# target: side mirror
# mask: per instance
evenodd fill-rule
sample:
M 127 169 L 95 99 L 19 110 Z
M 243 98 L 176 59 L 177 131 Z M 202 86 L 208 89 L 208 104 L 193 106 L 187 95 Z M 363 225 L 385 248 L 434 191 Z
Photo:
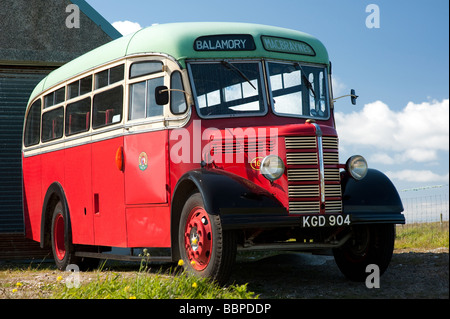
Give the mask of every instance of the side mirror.
M 169 101 L 169 89 L 165 86 L 159 86 L 155 88 L 155 96 L 156 104 L 159 105 L 164 105 L 168 103 Z
M 356 105 L 356 100 L 358 97 L 359 96 L 355 95 L 355 90 L 353 89 L 351 89 L 350 95 L 351 99 L 351 103 L 354 105 Z

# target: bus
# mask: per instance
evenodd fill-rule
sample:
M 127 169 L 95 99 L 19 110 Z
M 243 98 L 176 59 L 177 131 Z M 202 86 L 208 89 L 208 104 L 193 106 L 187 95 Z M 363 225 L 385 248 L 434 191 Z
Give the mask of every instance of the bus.
M 143 249 L 150 252 L 149 261 L 180 262 L 187 272 L 222 283 L 228 280 L 238 251 L 264 250 L 295 251 L 332 254 L 343 274 L 352 280 L 365 280 L 367 264 L 376 264 L 384 273 L 392 256 L 396 224 L 405 223 L 402 203 L 392 182 L 380 171 L 370 168 L 362 155 L 356 155 L 341 163 L 339 157 L 338 136 L 333 114 L 335 102 L 331 85 L 331 64 L 325 46 L 315 37 L 299 31 L 270 26 L 240 23 L 208 23 L 204 22 L 154 25 L 108 43 L 85 54 L 53 71 L 37 85 L 30 97 L 24 120 L 22 153 L 25 236 L 40 243 L 41 248 L 51 248 L 57 267 L 62 270 L 72 264 L 85 268 L 97 259 L 140 260 Z M 349 95 L 353 104 L 357 97 L 353 90 Z

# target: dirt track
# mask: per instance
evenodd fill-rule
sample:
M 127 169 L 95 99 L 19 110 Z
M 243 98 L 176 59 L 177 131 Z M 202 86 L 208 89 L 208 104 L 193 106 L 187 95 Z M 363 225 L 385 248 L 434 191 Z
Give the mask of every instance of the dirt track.
M 368 289 L 364 283 L 351 282 L 343 276 L 335 263 L 333 257 L 325 256 L 317 256 L 295 253 L 283 254 L 254 261 L 243 261 L 237 263 L 231 280 L 240 284 L 248 282 L 248 289 L 258 294 L 263 298 L 368 298 L 396 299 L 425 298 L 449 298 L 449 248 L 442 248 L 429 251 L 395 251 L 390 266 L 380 280 L 380 288 Z
M 248 290 L 255 292 L 260 298 L 277 299 L 293 298 L 298 299 L 344 298 L 349 299 L 410 299 L 449 298 L 449 248 L 442 248 L 429 251 L 395 251 L 390 266 L 385 274 L 380 278 L 380 288 L 368 289 L 364 283 L 357 283 L 347 280 L 341 273 L 335 263 L 333 257 L 325 256 L 318 256 L 296 253 L 286 253 L 264 258 L 255 258 L 239 256 L 230 281 L 239 284 L 248 283 Z M 52 296 L 44 286 L 55 284 L 56 278 L 62 274 L 53 268 L 52 264 L 43 265 L 39 270 L 26 271 L 27 265 L 9 264 L 2 262 L 0 266 L 0 298 L 47 298 Z M 133 276 L 138 269 L 140 265 L 133 265 L 125 267 L 110 268 L 115 274 L 119 273 L 125 276 Z M 97 276 L 95 272 L 82 273 L 82 283 L 91 280 Z M 21 282 L 24 286 L 19 288 L 17 293 L 11 293 L 17 282 Z M 10 270 L 19 268 L 26 270 Z M 156 266 L 155 271 L 160 269 Z

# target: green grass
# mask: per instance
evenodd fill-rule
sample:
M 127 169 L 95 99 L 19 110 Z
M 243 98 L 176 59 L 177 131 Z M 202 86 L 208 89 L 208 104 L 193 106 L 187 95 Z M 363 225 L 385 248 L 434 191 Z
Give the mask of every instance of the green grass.
M 243 285 L 232 285 L 225 287 L 220 286 L 205 279 L 199 279 L 184 272 L 176 271 L 169 271 L 164 274 L 160 272 L 156 273 L 151 273 L 146 270 L 146 267 L 141 267 L 140 271 L 127 276 L 113 272 L 106 275 L 99 272 L 97 278 L 88 283 L 81 283 L 80 287 L 68 288 L 66 284 L 61 284 L 54 292 L 52 298 L 63 299 L 253 299 L 258 298 L 254 293 L 247 290 L 247 284 Z
M 395 245 L 395 249 L 433 249 L 443 247 L 449 247 L 449 221 L 441 223 L 438 222 L 434 223 L 421 223 L 397 226 L 396 240 Z

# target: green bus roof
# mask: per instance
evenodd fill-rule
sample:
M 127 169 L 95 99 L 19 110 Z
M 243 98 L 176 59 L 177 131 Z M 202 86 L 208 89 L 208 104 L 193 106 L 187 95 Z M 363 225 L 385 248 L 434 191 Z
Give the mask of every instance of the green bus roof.
M 277 27 L 263 25 L 242 23 L 202 22 L 193 22 L 191 23 L 176 23 L 156 25 L 143 29 L 131 34 L 112 41 L 93 50 L 65 64 L 52 72 L 38 84 L 32 93 L 29 102 L 41 93 L 54 86 L 70 78 L 93 68 L 129 55 L 147 53 L 163 53 L 173 57 L 185 68 L 185 59 L 224 58 L 264 58 L 299 61 L 324 64 L 329 63 L 327 50 L 319 40 L 308 34 L 298 31 Z M 252 35 L 254 42 L 254 47 L 250 50 L 243 50 L 239 51 L 229 50 L 224 51 L 208 50 L 204 51 L 196 50 L 194 43 L 198 38 L 215 35 Z M 304 44 L 306 48 L 302 55 L 301 49 Z M 299 50 L 295 47 L 300 45 Z

